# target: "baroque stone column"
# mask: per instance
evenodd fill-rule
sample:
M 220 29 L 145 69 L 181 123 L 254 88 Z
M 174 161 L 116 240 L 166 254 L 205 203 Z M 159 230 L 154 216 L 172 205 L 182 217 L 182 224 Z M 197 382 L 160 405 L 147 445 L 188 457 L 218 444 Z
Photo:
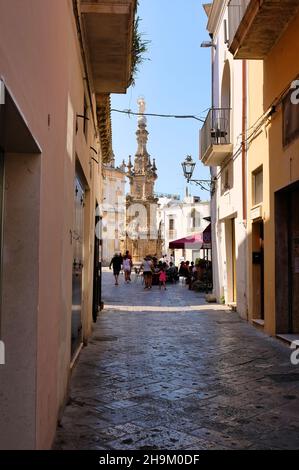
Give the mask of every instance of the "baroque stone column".
M 126 201 L 126 247 L 132 254 L 134 263 L 140 263 L 146 255 L 161 257 L 161 248 L 162 244 L 161 237 L 157 229 L 157 214 L 158 200 L 154 194 L 154 186 L 157 179 L 157 169 L 155 159 L 151 160 L 150 156 L 147 150 L 147 145 L 149 133 L 147 130 L 147 117 L 144 115 L 146 106 L 144 98 L 139 98 L 138 103 L 139 107 L 138 128 L 136 133 L 138 145 L 133 164 L 130 156 L 127 167 L 128 169 L 127 175 L 130 182 L 130 192 L 127 196 Z

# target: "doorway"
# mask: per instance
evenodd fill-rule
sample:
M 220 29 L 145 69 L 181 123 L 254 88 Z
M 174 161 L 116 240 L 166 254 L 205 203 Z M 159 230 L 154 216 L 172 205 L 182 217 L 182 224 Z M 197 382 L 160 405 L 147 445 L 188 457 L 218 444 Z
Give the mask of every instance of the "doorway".
M 0 146 L 0 302 L 1 304 L 2 294 L 2 256 L 3 236 L 3 214 L 4 192 L 4 153 Z M 0 308 L 0 336 L 1 334 L 1 306 Z
M 263 221 L 259 221 L 252 224 L 252 300 L 253 318 L 259 320 L 264 320 L 264 225 Z
M 298 209 L 299 203 L 299 183 L 295 183 L 286 189 L 278 192 L 275 196 L 275 201 L 276 205 L 275 210 L 276 245 L 275 249 L 276 253 L 276 263 L 275 267 L 276 277 L 276 331 L 280 334 L 299 334 L 299 213 Z
M 225 265 L 224 266 L 224 285 L 226 285 L 226 292 L 225 299 L 228 304 L 235 304 L 237 301 L 237 274 L 236 261 L 237 263 L 236 246 L 235 223 L 235 218 L 227 218 L 224 223 L 225 231 L 225 250 L 226 258 L 224 261 Z
M 235 226 L 235 219 L 231 219 L 231 224 L 232 244 L 231 248 L 232 250 L 232 301 L 234 304 L 237 300 L 237 295 L 236 274 L 236 247 Z
M 79 176 L 76 174 L 74 188 L 74 200 L 75 204 L 74 215 L 73 244 L 73 258 L 72 281 L 72 312 L 71 335 L 71 356 L 73 357 L 82 343 L 82 310 L 83 288 L 83 270 L 84 248 L 84 203 L 85 195 L 84 186 Z
M 99 206 L 97 203 L 96 207 L 95 228 L 94 256 L 94 267 L 93 290 L 93 321 L 96 322 L 99 310 L 101 307 L 101 295 L 102 261 L 102 219 L 99 214 Z
M 224 285 L 226 289 L 225 299 L 228 304 L 235 304 L 237 301 L 237 262 L 236 241 L 236 237 L 235 218 L 227 218 L 224 223 L 225 233 L 225 249 L 224 272 Z

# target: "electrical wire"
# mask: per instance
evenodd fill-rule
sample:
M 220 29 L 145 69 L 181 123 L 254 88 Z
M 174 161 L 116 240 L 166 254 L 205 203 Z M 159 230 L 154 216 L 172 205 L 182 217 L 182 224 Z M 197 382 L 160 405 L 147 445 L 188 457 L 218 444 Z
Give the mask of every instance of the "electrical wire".
M 224 169 L 228 166 L 231 161 L 235 161 L 241 154 L 243 145 L 246 145 L 246 152 L 254 137 L 264 124 L 267 120 L 269 123 L 269 119 L 276 111 L 276 107 L 281 104 L 286 94 L 290 88 L 290 83 L 273 101 L 269 107 L 251 126 L 246 129 L 246 134 L 253 129 L 253 131 L 241 142 L 239 146 L 233 154 L 225 163 L 214 178 L 215 181 L 219 179 Z M 147 116 L 165 118 L 188 119 L 194 119 L 203 123 L 205 123 L 205 119 L 200 118 L 194 115 L 176 115 L 168 114 L 146 113 L 140 113 L 131 111 L 130 109 L 126 110 L 111 109 L 111 112 L 115 112 L 128 115 L 139 116 Z M 236 139 L 237 142 L 244 135 L 241 132 Z M 208 109 L 203 111 L 201 114 L 208 110 Z
M 194 119 L 199 121 L 203 123 L 205 122 L 205 120 L 194 115 L 175 115 L 167 114 L 147 113 L 142 113 L 134 112 L 130 110 L 125 110 L 111 109 L 111 112 L 115 112 L 124 114 L 137 116 L 147 116 L 156 117 L 167 118 L 188 119 Z
M 237 149 L 229 159 L 225 163 L 221 168 L 215 177 L 215 180 L 219 180 L 222 173 L 231 161 L 235 161 L 241 154 L 243 145 L 246 145 L 246 152 L 254 139 L 256 135 L 265 123 L 266 121 L 269 122 L 271 116 L 276 112 L 276 108 L 282 101 L 288 88 L 286 88 L 272 103 L 268 110 L 261 115 L 255 122 L 255 123 L 246 130 L 246 135 L 249 130 L 254 129 L 249 136 L 248 136 L 242 141 Z M 242 135 L 241 132 L 237 138 L 237 142 Z
M 277 107 L 281 105 L 287 94 L 289 92 L 292 81 L 284 88 L 281 92 L 272 102 L 266 111 L 246 130 L 246 134 L 253 129 L 253 131 L 242 141 L 237 149 L 234 153 L 225 163 L 221 168 L 215 177 L 215 181 L 219 179 L 222 173 L 231 161 L 235 161 L 240 155 L 242 150 L 242 146 L 246 144 L 246 152 L 248 149 L 255 137 L 255 136 L 267 121 L 269 124 L 271 116 L 277 111 Z M 243 137 L 241 132 L 236 139 L 238 141 L 240 137 Z

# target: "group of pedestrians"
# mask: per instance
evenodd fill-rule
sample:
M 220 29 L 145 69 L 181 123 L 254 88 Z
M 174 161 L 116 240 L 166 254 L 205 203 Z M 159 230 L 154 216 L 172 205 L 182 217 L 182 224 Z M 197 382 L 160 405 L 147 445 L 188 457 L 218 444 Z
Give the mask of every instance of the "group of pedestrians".
M 197 263 L 186 261 L 182 261 L 180 265 L 179 272 L 179 276 L 184 278 L 186 284 L 191 291 L 194 287 L 196 282 L 199 282 L 208 284 L 208 282 L 212 276 L 212 267 L 210 261 L 201 259 L 196 262 Z
M 130 284 L 131 280 L 131 273 L 133 265 L 132 261 L 132 257 L 129 252 L 130 251 L 126 251 L 125 255 L 123 257 L 121 253 L 116 253 L 112 259 L 109 268 L 113 268 L 113 272 L 115 279 L 115 286 L 119 285 L 119 276 L 122 269 L 123 269 L 125 277 L 125 282 Z
M 147 255 L 139 267 L 135 267 L 135 271 L 137 275 L 143 274 L 144 284 L 144 289 L 152 289 L 152 285 L 159 285 L 159 288 L 166 290 L 166 282 L 176 283 L 180 278 L 184 278 L 186 284 L 190 290 L 203 287 L 201 285 L 207 284 L 211 275 L 211 262 L 204 260 L 197 260 L 196 263 L 187 261 L 182 261 L 178 270 L 174 263 L 174 256 L 169 259 L 166 254 L 159 260 L 154 256 Z M 110 270 L 112 267 L 115 280 L 115 285 L 119 286 L 119 275 L 123 269 L 125 283 L 129 284 L 131 281 L 131 274 L 133 266 L 132 257 L 128 251 L 123 255 L 117 252 L 112 259 L 110 265 Z
M 167 276 L 166 272 L 167 268 L 167 263 L 161 260 L 158 264 L 155 263 L 156 257 L 154 260 L 151 256 L 146 256 L 140 268 L 143 272 L 145 288 L 143 289 L 151 289 L 153 281 L 153 275 L 156 274 L 159 280 L 159 287 L 161 290 L 162 286 L 166 291 L 166 286 Z
M 151 289 L 154 282 L 159 284 L 159 288 L 166 290 L 166 285 L 167 279 L 173 283 L 178 280 L 178 271 L 173 262 L 168 260 L 166 254 L 158 261 L 157 257 L 153 257 L 148 255 L 144 259 L 139 269 L 135 268 L 138 275 L 142 272 L 144 280 L 144 289 Z M 112 259 L 110 265 L 110 269 L 113 268 L 113 272 L 115 279 L 115 286 L 119 285 L 119 276 L 122 269 L 124 272 L 126 284 L 131 282 L 131 274 L 133 266 L 132 257 L 127 250 L 124 256 L 120 253 L 116 253 Z

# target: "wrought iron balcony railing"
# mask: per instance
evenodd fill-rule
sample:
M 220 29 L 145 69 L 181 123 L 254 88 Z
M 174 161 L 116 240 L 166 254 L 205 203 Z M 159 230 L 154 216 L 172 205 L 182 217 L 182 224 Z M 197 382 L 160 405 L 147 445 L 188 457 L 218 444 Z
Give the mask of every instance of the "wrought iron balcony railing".
M 208 164 L 207 160 L 209 155 L 213 152 L 213 148 L 218 146 L 217 155 L 219 150 L 222 156 L 222 147 L 224 147 L 224 153 L 227 153 L 227 146 L 231 144 L 231 137 L 230 133 L 231 125 L 231 109 L 227 108 L 212 108 L 209 112 L 206 119 L 202 129 L 201 130 L 201 159 L 203 162 Z

